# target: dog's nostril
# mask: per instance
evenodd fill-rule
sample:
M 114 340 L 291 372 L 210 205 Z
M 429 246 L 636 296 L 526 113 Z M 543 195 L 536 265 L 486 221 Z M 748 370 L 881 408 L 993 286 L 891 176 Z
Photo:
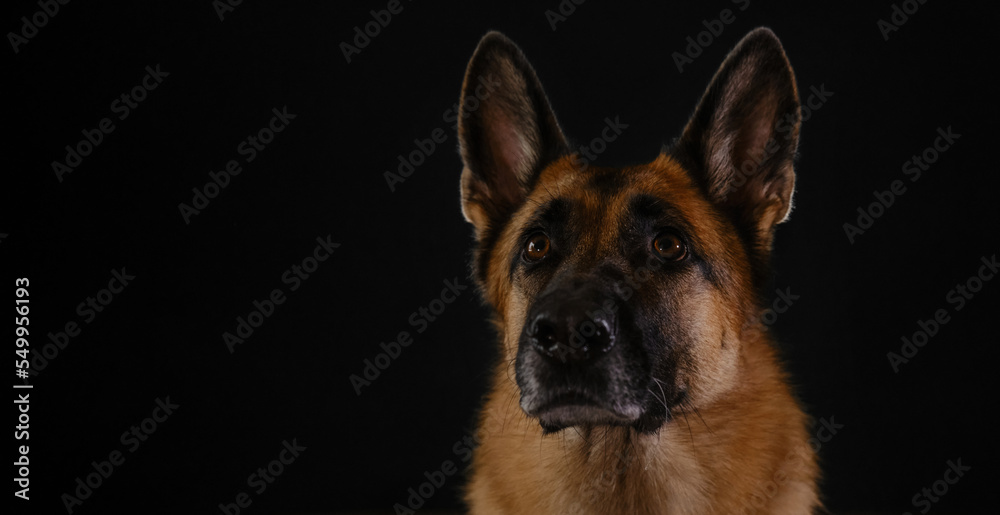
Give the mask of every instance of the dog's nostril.
M 589 339 L 598 352 L 605 353 L 615 344 L 613 333 L 610 328 L 602 323 L 598 323 L 596 326 L 593 337 Z
M 556 325 L 546 318 L 538 317 L 532 324 L 530 328 L 529 333 L 536 347 L 548 354 L 552 352 L 559 342 L 558 333 Z

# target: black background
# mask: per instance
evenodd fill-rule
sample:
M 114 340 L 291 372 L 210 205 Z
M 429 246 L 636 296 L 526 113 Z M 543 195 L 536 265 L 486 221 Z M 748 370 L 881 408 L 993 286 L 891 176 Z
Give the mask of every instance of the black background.
M 446 278 L 467 284 L 471 228 L 462 220 L 458 200 L 459 160 L 455 133 L 442 116 L 457 102 L 464 68 L 478 40 L 488 29 L 500 29 L 523 48 L 539 73 L 566 133 L 582 143 L 598 135 L 609 116 L 629 125 L 600 158 L 600 165 L 649 161 L 680 130 L 725 53 L 752 27 L 770 26 L 784 43 L 805 101 L 811 85 L 834 93 L 802 126 L 795 211 L 777 235 L 775 285 L 801 297 L 775 324 L 800 396 L 811 415 L 844 425 L 821 449 L 828 505 L 836 511 L 916 512 L 910 498 L 940 478 L 951 459 L 973 467 L 932 509 L 933 513 L 985 513 L 996 496 L 995 396 L 998 281 L 990 281 L 958 312 L 945 296 L 998 250 L 996 192 L 994 42 L 996 8 L 929 0 L 885 41 L 876 23 L 892 14 L 892 2 L 751 2 L 745 12 L 729 1 L 650 6 L 590 0 L 552 29 L 544 11 L 558 9 L 558 0 L 524 5 L 409 2 L 349 64 L 339 48 L 387 2 L 317 3 L 244 2 L 221 19 L 207 2 L 68 3 L 16 55 L 9 45 L 4 60 L 8 108 L 0 250 L 8 297 L 14 297 L 14 277 L 30 277 L 31 343 L 37 351 L 70 321 L 83 328 L 31 382 L 31 503 L 15 503 L 26 512 L 64 513 L 60 496 L 121 445 L 120 434 L 150 415 L 159 397 L 181 406 L 73 513 L 215 513 L 247 487 L 248 476 L 278 456 L 283 440 L 295 439 L 305 450 L 243 513 L 310 513 L 364 510 L 388 512 L 446 459 L 462 463 L 452 446 L 470 431 L 495 352 L 487 311 L 469 287 L 359 397 L 348 381 L 400 331 L 411 330 L 410 314 L 439 296 Z M 241 160 L 244 170 L 186 225 L 177 208 L 231 159 Z M 231 355 L 221 337 L 277 287 L 288 299 Z M 885 357 L 939 309 L 949 310 L 951 320 L 896 374 Z M 842 228 L 895 179 L 905 180 L 907 191 L 851 245 Z M 106 116 L 117 128 L 60 183 L 50 167 Z M 680 74 L 671 57 L 725 8 L 736 9 L 734 21 Z M 393 193 L 382 175 L 439 127 L 448 137 Z M 342 246 L 294 292 L 281 279 L 283 272 L 312 254 L 316 236 L 328 236 Z M 284 106 L 297 117 L 249 164 L 236 148 Z M 940 127 L 962 135 L 915 183 L 901 172 L 902 163 L 932 144 Z M 125 120 L 117 120 L 110 103 L 140 83 L 148 65 L 170 73 Z M 121 266 L 136 278 L 89 324 L 75 307 L 102 289 Z M 421 510 L 457 508 L 462 478 L 455 476 Z M 2 18 L 5 34 L 41 9 L 33 2 L 15 2 Z

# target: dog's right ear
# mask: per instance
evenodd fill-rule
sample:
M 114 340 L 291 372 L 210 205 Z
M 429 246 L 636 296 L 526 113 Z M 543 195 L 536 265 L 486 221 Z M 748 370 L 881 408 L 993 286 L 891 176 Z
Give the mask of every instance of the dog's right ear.
M 465 218 L 475 226 L 477 237 L 481 237 L 489 226 L 497 226 L 518 208 L 530 190 L 539 172 L 549 163 L 568 152 L 568 146 L 536 74 L 519 48 L 510 40 L 498 32 L 489 32 L 480 41 L 468 65 L 461 94 L 458 130 L 464 168 L 461 180 L 462 207 Z

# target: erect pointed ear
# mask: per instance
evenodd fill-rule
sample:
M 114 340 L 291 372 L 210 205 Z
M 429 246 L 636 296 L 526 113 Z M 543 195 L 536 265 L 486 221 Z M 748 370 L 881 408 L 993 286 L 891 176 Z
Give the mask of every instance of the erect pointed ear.
M 758 254 L 765 256 L 770 250 L 774 225 L 786 219 L 791 208 L 794 183 L 793 161 L 797 145 L 800 122 L 800 106 L 793 72 L 778 38 L 768 28 L 757 28 L 743 38 L 729 54 L 717 72 L 675 147 L 673 155 L 692 171 L 710 199 L 734 218 L 737 224 L 749 237 Z
M 483 37 L 468 65 L 461 94 L 458 130 L 464 168 L 461 181 L 463 215 L 476 227 L 477 237 L 481 237 L 487 228 L 505 221 L 524 200 L 538 173 L 549 163 L 568 152 L 568 147 L 537 76 L 519 48 L 499 32 L 490 32 Z

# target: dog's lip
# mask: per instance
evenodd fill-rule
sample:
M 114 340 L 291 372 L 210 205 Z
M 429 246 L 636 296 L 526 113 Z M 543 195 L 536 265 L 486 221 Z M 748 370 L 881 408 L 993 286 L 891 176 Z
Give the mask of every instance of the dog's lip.
M 561 428 L 579 425 L 616 425 L 633 423 L 641 416 L 642 410 L 637 406 L 625 406 L 617 405 L 611 406 L 604 402 L 600 402 L 584 394 L 578 393 L 564 393 L 551 398 L 531 411 L 529 415 L 537 417 L 544 427 Z

